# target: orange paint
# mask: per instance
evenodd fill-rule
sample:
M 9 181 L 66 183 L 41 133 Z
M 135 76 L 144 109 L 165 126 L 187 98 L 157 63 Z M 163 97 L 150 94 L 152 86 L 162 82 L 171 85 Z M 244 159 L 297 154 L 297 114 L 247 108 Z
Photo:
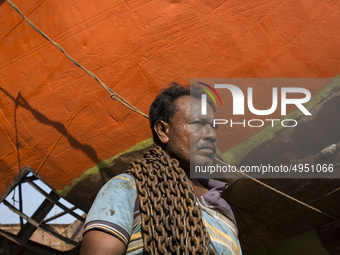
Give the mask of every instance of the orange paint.
M 213 1 L 115 1 L 31 1 L 15 0 L 15 4 L 40 28 L 83 65 L 94 73 L 107 85 L 145 113 L 157 93 L 174 81 L 185 84 L 193 77 L 333 77 L 339 73 L 340 51 L 339 23 L 340 7 L 335 1 L 284 1 L 274 0 L 258 3 L 249 0 Z M 116 101 L 112 101 L 106 91 L 95 81 L 72 63 L 57 49 L 29 26 L 7 3 L 3 2 L 0 7 L 0 47 L 1 51 L 0 66 L 0 107 L 0 145 L 0 194 L 4 194 L 6 188 L 18 173 L 18 154 L 20 159 L 20 166 L 28 165 L 35 170 L 55 189 L 61 189 L 92 166 L 105 159 L 127 149 L 151 136 L 147 119 L 128 109 Z M 253 133 L 249 131 L 234 137 L 227 150 L 248 138 Z M 312 93 L 317 92 L 321 87 L 311 89 Z M 19 143 L 19 154 L 16 149 L 17 139 Z

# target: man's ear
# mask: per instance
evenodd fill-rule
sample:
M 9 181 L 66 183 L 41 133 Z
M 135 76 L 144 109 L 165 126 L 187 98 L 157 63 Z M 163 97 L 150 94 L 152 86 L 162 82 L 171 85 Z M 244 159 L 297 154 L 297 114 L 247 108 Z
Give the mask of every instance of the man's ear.
M 157 120 L 154 125 L 154 131 L 157 133 L 158 137 L 163 144 L 166 144 L 169 140 L 169 125 L 168 123 L 161 120 Z

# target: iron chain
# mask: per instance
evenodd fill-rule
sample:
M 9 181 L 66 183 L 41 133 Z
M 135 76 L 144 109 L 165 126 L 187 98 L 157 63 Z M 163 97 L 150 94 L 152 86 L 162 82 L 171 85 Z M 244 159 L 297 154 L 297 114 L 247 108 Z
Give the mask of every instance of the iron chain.
M 142 233 L 145 253 L 153 255 L 160 254 L 200 254 L 205 255 L 216 254 L 214 250 L 209 246 L 210 238 L 203 223 L 201 209 L 197 199 L 193 193 L 193 189 L 183 169 L 179 167 L 179 162 L 175 159 L 171 159 L 167 153 L 159 147 L 156 147 L 147 152 L 142 160 L 136 161 L 131 164 L 128 172 L 135 177 L 139 195 L 142 224 Z

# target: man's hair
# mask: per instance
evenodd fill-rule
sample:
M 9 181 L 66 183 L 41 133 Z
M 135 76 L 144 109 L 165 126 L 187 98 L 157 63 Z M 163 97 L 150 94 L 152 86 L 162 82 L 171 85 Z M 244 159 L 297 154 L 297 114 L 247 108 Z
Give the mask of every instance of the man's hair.
M 162 146 L 162 143 L 154 129 L 154 125 L 157 120 L 161 120 L 170 124 L 172 124 L 172 118 L 176 111 L 175 101 L 179 98 L 187 95 L 196 98 L 201 99 L 201 94 L 204 93 L 201 89 L 199 89 L 197 84 L 194 84 L 189 88 L 184 87 L 174 82 L 169 87 L 163 90 L 156 98 L 150 106 L 149 115 L 150 126 L 152 131 L 154 141 L 157 145 Z M 215 108 L 216 109 L 213 103 L 209 100 L 207 100 L 209 104 L 215 112 Z

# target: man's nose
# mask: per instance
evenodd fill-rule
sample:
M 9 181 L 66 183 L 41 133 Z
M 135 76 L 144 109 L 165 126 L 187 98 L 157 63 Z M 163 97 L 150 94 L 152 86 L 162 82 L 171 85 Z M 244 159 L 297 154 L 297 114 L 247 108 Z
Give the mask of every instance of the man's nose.
M 203 135 L 203 139 L 210 140 L 213 142 L 215 142 L 217 138 L 217 134 L 216 129 L 211 126 L 213 125 L 208 124 L 206 126 L 205 124 Z

